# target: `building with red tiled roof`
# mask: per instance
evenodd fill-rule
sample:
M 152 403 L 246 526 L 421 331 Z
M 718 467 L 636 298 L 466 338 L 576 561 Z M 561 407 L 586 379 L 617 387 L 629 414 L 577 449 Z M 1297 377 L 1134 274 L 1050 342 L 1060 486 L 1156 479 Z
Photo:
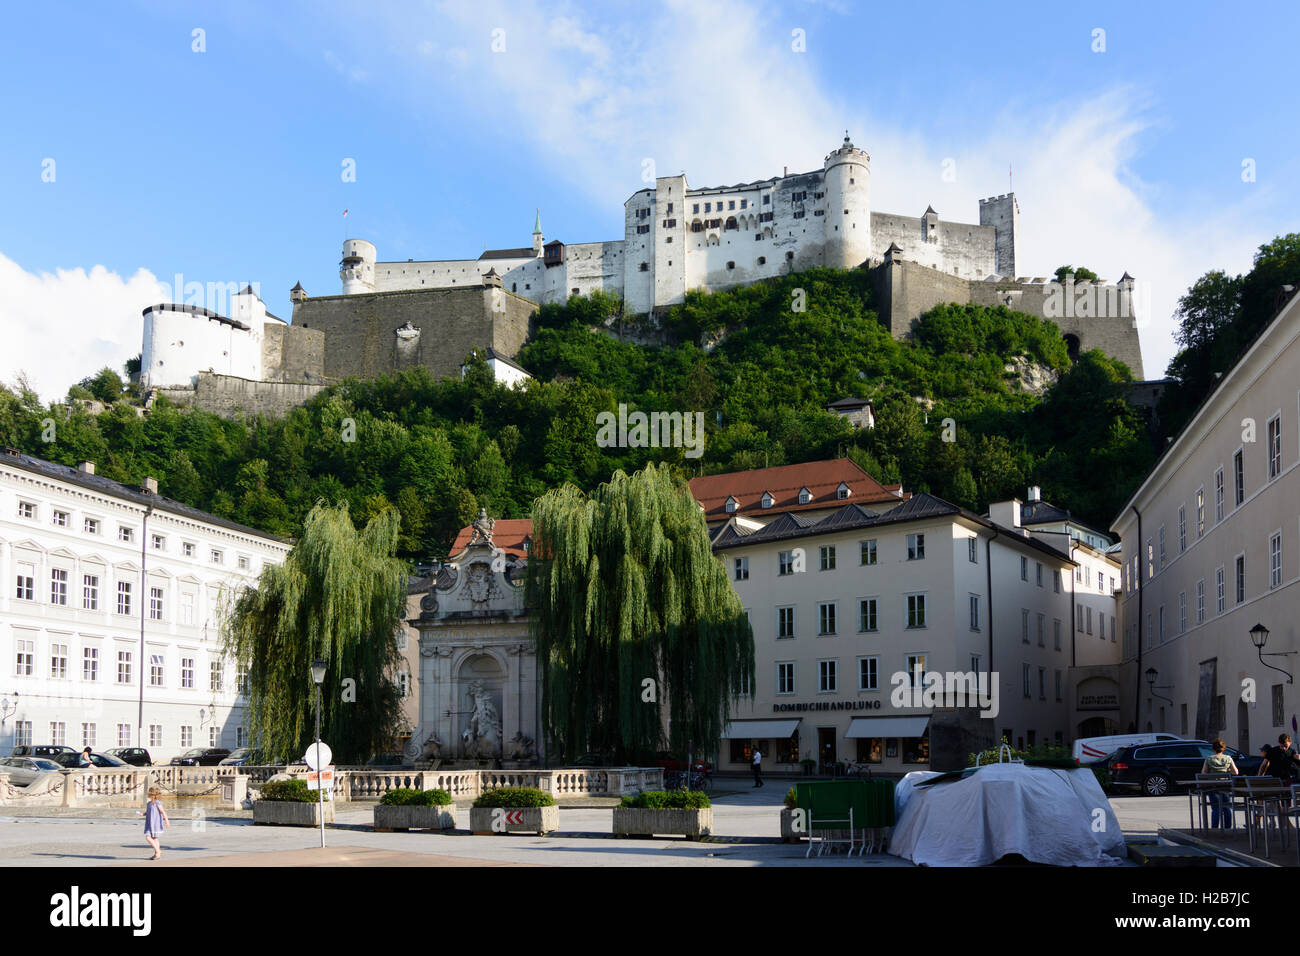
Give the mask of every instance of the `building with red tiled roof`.
M 505 552 L 510 557 L 524 560 L 531 545 L 532 523 L 531 519 L 496 519 L 493 529 L 493 544 Z M 473 534 L 473 526 L 466 526 L 459 531 L 450 549 L 449 556 L 453 558 L 462 553 L 469 544 Z
M 865 504 L 897 501 L 907 498 L 900 485 L 882 485 L 850 459 L 842 458 L 697 477 L 689 481 L 691 493 L 704 509 L 706 520 L 711 524 L 738 515 L 757 520 L 788 512 L 832 510 L 850 503 Z

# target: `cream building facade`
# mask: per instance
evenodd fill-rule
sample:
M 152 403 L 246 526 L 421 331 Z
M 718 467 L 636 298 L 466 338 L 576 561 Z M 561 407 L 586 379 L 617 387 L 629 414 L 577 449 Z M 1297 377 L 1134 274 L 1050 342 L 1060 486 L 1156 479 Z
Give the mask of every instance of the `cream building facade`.
M 1221 735 L 1228 744 L 1250 754 L 1285 731 L 1294 736 L 1300 701 L 1291 678 L 1298 666 L 1300 608 L 1300 297 L 1293 297 L 1223 378 L 1111 524 L 1122 540 L 1124 627 L 1121 701 L 1125 725 L 1203 738 Z M 1268 630 L 1267 642 L 1259 650 L 1250 636 L 1257 624 Z
M 266 565 L 283 563 L 291 544 L 160 496 L 154 484 L 138 490 L 95 475 L 92 462 L 71 468 L 9 450 L 0 453 L 0 581 L 0 653 L 4 653 L 2 749 L 25 744 L 58 744 L 101 752 L 118 747 L 146 747 L 155 762 L 163 762 L 192 747 L 235 747 L 249 745 L 241 676 L 221 653 L 223 613 L 240 589 L 253 583 Z

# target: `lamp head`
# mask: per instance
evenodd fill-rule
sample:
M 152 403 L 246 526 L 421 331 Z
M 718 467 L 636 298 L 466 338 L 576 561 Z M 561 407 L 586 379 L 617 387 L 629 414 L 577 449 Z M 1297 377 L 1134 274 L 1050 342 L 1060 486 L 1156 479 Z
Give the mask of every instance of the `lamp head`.
M 1154 686 L 1156 678 L 1157 680 L 1158 672 L 1153 666 L 1145 671 L 1145 676 L 1148 684 Z
M 1257 648 L 1262 650 L 1266 643 L 1269 635 L 1269 630 L 1261 624 L 1256 624 L 1249 632 L 1252 641 Z
M 311 673 L 313 682 L 318 686 L 322 684 L 325 678 L 326 670 L 326 663 L 322 660 L 318 658 L 311 664 Z

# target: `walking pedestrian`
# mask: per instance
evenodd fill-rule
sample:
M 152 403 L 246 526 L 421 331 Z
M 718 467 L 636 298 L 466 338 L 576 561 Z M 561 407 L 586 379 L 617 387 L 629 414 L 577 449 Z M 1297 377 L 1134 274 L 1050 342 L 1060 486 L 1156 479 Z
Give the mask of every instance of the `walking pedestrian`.
M 1234 824 L 1233 813 L 1230 807 L 1230 794 L 1226 791 L 1212 791 L 1208 794 L 1211 804 L 1211 828 L 1231 829 Z M 1232 759 L 1225 753 L 1226 745 L 1222 739 L 1216 738 L 1211 744 L 1214 753 L 1205 759 L 1201 773 L 1229 773 L 1236 776 L 1240 772 Z
M 90 747 L 85 747 L 79 756 L 78 761 L 78 768 L 90 768 L 94 766 L 92 758 L 92 752 Z
M 165 827 L 169 827 L 170 823 L 167 815 L 161 804 L 162 790 L 155 785 L 148 790 L 149 801 L 145 811 L 145 838 L 154 851 L 153 860 L 161 859 L 162 853 L 158 839 Z
M 761 752 L 756 748 L 753 753 L 751 763 L 752 770 L 754 778 L 754 788 L 758 788 L 764 786 L 761 776 L 761 760 L 762 756 Z

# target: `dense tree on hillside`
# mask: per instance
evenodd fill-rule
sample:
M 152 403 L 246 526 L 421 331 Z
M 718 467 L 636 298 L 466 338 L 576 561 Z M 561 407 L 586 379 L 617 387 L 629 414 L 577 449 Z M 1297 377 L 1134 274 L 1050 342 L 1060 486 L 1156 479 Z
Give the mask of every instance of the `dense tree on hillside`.
M 1074 283 L 1095 282 L 1100 281 L 1098 275 L 1091 270 L 1084 267 L 1076 267 L 1068 264 L 1057 268 L 1054 274 L 1055 282 L 1065 284 L 1067 277 L 1072 275 Z

